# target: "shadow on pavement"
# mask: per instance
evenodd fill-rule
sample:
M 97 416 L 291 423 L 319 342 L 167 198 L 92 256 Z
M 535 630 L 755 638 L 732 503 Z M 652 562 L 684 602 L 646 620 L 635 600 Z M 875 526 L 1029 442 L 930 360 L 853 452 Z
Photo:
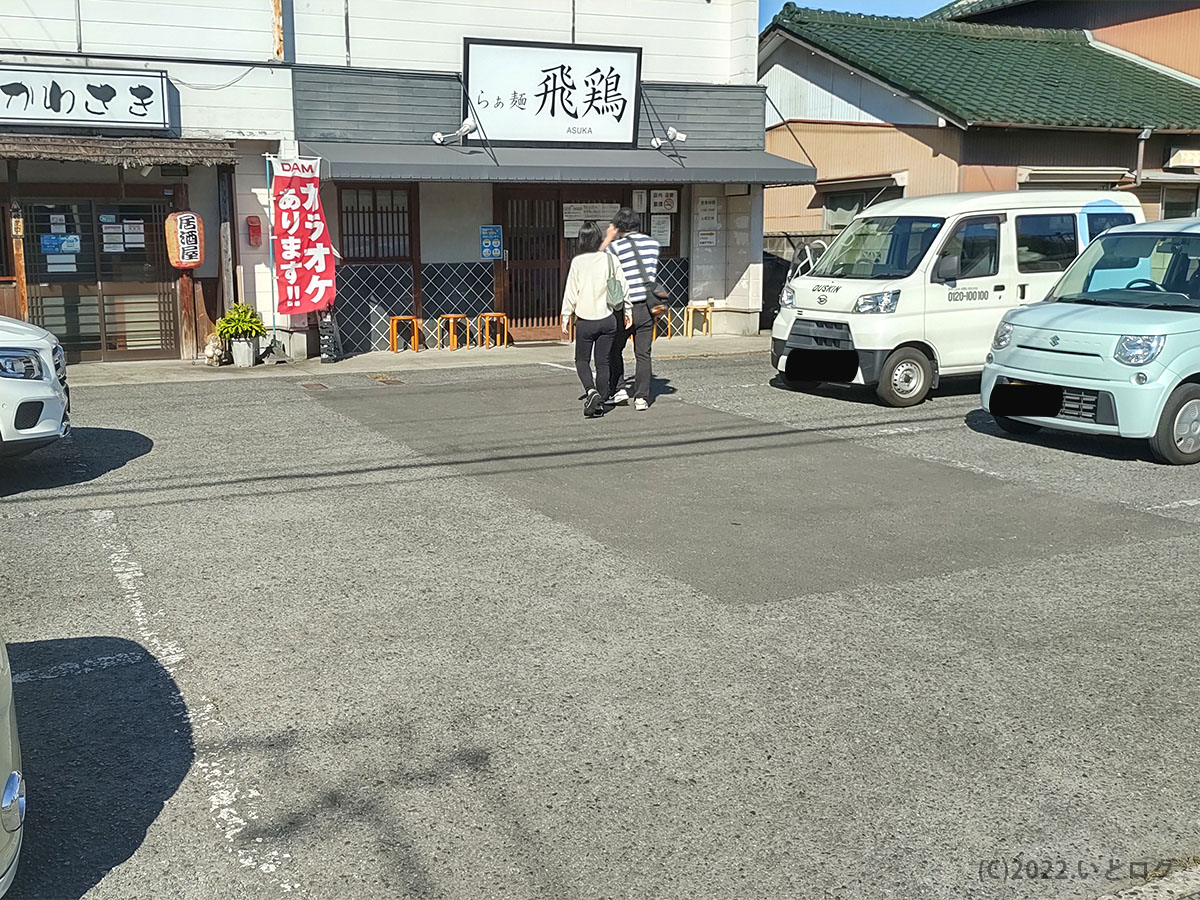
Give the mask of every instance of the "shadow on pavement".
M 873 387 L 858 385 L 817 382 L 794 388 L 788 387 L 778 374 L 769 381 L 770 386 L 776 389 L 794 393 L 804 394 L 887 408 L 878 398 Z M 980 392 L 980 380 L 978 376 L 951 376 L 943 379 L 937 388 L 929 393 L 926 403 L 945 397 L 977 396 Z
M 45 490 L 86 483 L 149 453 L 153 447 L 153 441 L 143 434 L 123 429 L 83 427 L 73 429 L 68 437 L 54 444 L 25 456 L 16 458 L 0 457 L 0 498 L 35 490 Z
M 1147 441 L 1127 439 L 1105 435 L 1084 435 L 1046 429 L 1027 435 L 1014 435 L 1003 431 L 996 425 L 992 415 L 982 409 L 975 409 L 964 416 L 964 422 L 971 431 L 1019 444 L 1030 444 L 1066 452 L 1077 453 L 1117 461 L 1137 461 L 1154 462 Z
M 29 782 L 26 830 L 17 878 L 5 900 L 32 898 L 80 898 L 137 850 L 168 799 L 175 793 L 194 760 L 193 738 L 185 704 L 173 679 L 142 645 L 117 637 L 89 637 L 8 644 L 24 770 Z

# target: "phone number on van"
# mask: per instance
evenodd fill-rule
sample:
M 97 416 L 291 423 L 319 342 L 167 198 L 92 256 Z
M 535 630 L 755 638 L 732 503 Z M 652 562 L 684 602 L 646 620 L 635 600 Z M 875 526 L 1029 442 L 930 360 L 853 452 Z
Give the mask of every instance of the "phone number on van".
M 952 290 L 948 292 L 947 298 L 949 302 L 978 301 L 985 301 L 989 299 L 989 291 L 985 290 Z

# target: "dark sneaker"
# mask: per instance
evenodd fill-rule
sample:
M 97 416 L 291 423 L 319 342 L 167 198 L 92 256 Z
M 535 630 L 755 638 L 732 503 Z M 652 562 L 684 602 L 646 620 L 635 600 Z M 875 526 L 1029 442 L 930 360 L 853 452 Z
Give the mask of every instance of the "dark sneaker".
M 584 416 L 588 418 L 595 417 L 599 409 L 600 411 L 602 404 L 602 398 L 598 391 L 592 390 L 587 393 L 584 403 Z

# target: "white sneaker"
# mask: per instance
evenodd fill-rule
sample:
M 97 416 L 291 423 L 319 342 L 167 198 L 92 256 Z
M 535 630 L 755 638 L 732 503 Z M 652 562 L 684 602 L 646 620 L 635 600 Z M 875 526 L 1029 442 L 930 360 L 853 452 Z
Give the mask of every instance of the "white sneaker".
M 640 411 L 644 411 L 648 409 L 648 403 L 646 399 L 640 398 L 636 398 L 634 405 L 635 410 Z
M 613 405 L 627 403 L 630 398 L 627 392 L 624 388 L 620 388 L 613 396 L 610 401 Z

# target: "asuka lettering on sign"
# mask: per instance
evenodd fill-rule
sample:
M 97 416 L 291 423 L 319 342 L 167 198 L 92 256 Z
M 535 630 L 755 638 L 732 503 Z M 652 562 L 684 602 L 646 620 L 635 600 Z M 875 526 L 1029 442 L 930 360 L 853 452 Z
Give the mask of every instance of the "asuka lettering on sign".
M 464 115 L 476 118 L 480 129 L 468 137 L 468 142 L 501 145 L 615 146 L 635 147 L 639 109 L 641 48 L 506 42 L 469 39 L 464 42 L 464 66 L 467 89 Z
M 0 124 L 6 124 L 163 130 L 170 128 L 166 72 L 149 70 L 118 70 L 75 67 L 54 68 L 6 65 L 0 67 Z

